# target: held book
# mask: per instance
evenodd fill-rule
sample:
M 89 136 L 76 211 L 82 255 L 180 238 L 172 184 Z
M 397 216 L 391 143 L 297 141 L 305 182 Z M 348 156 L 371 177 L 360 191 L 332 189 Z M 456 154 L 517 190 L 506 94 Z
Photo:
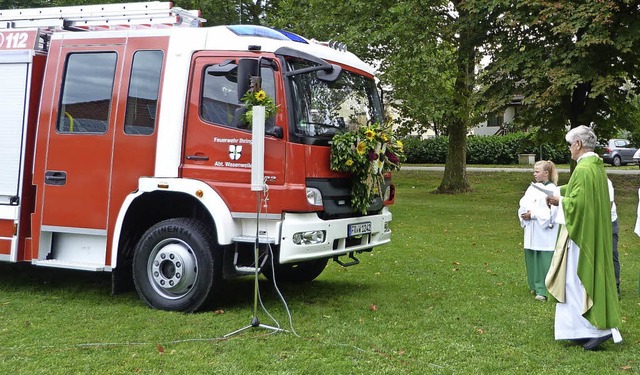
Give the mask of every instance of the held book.
M 540 183 L 535 183 L 531 182 L 531 186 L 546 194 L 548 196 L 554 196 L 555 194 L 555 190 L 546 188 L 545 186 Z

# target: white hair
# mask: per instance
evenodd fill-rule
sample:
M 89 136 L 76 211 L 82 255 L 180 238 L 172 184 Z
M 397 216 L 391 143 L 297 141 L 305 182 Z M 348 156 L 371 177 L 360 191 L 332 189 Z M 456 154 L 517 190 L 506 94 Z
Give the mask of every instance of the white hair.
M 572 129 L 567 133 L 565 137 L 566 141 L 572 144 L 579 140 L 584 148 L 589 151 L 593 151 L 597 144 L 597 138 L 595 134 L 592 129 L 584 125 L 581 125 Z

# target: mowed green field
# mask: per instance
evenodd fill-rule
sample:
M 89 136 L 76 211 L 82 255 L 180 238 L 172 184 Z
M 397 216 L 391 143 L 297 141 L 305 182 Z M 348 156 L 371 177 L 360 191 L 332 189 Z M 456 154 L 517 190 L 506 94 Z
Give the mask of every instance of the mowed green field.
M 279 286 L 291 314 L 291 322 L 271 283 L 261 278 L 261 297 L 268 310 L 288 332 L 274 333 L 255 327 L 224 339 L 224 335 L 249 324 L 253 315 L 253 279 L 244 278 L 231 281 L 213 311 L 191 314 L 172 313 L 146 308 L 134 292 L 110 296 L 110 275 L 36 268 L 26 265 L 0 264 L 0 371 L 4 374 L 167 374 L 180 373 L 243 374 L 255 372 L 274 374 L 490 374 L 640 373 L 640 298 L 638 291 L 640 237 L 634 234 L 640 176 L 610 175 L 616 189 L 620 228 L 620 258 L 622 269 L 623 344 L 605 343 L 600 351 L 586 352 L 580 347 L 553 340 L 554 302 L 536 302 L 526 286 L 521 231 L 516 213 L 519 200 L 532 178 L 531 173 L 505 172 L 468 172 L 474 192 L 457 195 L 432 194 L 442 178 L 442 172 L 402 171 L 393 176 L 397 187 L 392 243 L 358 256 L 362 264 L 345 269 L 331 262 L 323 274 L 311 284 Z M 258 315 L 263 324 L 276 325 L 261 309 Z M 561 174 L 561 184 L 569 177 Z

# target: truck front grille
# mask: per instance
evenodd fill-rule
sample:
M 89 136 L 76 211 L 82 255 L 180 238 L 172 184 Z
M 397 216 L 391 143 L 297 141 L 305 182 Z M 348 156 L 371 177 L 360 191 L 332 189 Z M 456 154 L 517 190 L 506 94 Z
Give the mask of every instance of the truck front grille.
M 351 179 L 347 178 L 308 178 L 306 181 L 307 186 L 318 189 L 322 194 L 323 199 L 324 211 L 319 213 L 319 217 L 324 220 L 362 216 L 361 212 L 355 212 L 350 204 Z M 376 197 L 369 208 L 368 214 L 378 214 L 383 207 L 383 202 L 380 197 Z M 388 187 L 390 183 L 390 179 L 386 179 L 384 184 Z

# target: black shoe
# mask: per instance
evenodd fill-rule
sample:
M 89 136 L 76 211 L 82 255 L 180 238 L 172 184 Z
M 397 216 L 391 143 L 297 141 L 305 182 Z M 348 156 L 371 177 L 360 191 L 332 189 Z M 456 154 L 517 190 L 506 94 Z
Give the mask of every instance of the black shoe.
M 604 336 L 591 339 L 584 344 L 583 347 L 586 350 L 593 350 L 599 346 L 599 345 L 612 338 L 612 334 L 609 334 Z
M 569 341 L 577 345 L 584 346 L 587 342 L 591 340 L 590 338 L 582 338 L 578 339 L 570 339 Z

